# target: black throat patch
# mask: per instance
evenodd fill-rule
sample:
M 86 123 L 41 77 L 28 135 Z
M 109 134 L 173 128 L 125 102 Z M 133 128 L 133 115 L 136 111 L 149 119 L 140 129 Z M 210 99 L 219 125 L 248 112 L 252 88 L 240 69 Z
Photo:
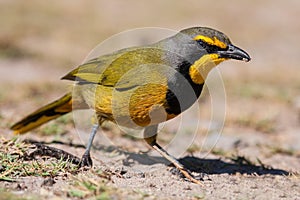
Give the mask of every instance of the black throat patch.
M 189 69 L 192 64 L 187 61 L 182 61 L 176 68 L 176 69 L 178 73 L 176 73 L 174 79 L 168 81 L 168 88 L 169 88 L 166 95 L 167 106 L 166 107 L 166 112 L 169 114 L 173 114 L 177 115 L 184 111 L 194 104 L 195 101 L 197 100 L 201 93 L 203 86 L 203 84 L 196 84 L 192 81 L 190 76 L 189 73 Z

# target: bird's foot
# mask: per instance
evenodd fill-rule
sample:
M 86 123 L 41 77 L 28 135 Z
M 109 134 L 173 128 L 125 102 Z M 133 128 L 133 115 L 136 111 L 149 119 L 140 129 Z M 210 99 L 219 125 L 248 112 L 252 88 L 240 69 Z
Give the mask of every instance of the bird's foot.
M 170 171 L 174 174 L 180 175 L 180 176 L 186 180 L 187 180 L 196 184 L 204 186 L 203 181 L 204 181 L 204 177 L 205 175 L 201 173 L 202 174 L 195 175 L 189 170 L 185 168 L 182 166 L 177 166 L 175 165 L 176 168 L 172 168 L 175 170 Z
M 86 168 L 91 168 L 93 165 L 92 158 L 91 160 L 90 154 L 88 154 L 84 153 L 79 164 L 79 168 L 84 168 L 88 167 Z

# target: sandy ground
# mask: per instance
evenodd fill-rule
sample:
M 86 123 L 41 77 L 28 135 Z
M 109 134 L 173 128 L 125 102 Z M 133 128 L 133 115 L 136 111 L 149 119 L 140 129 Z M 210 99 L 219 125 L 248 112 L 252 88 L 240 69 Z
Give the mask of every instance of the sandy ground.
M 209 127 L 211 116 L 211 101 L 207 88 L 199 101 L 200 118 L 193 109 L 184 115 L 187 119 L 181 132 L 176 134 L 176 121 L 169 123 L 159 134 L 159 142 L 178 158 L 189 169 L 194 173 L 203 176 L 203 185 L 196 185 L 185 180 L 163 159 L 155 152 L 151 151 L 143 141 L 122 133 L 114 127 L 98 134 L 92 152 L 94 163 L 93 169 L 74 173 L 69 170 L 62 171 L 54 176 L 32 175 L 12 176 L 15 182 L 0 180 L 0 199 L 78 199 L 82 198 L 101 199 L 300 199 L 300 74 L 298 60 L 300 53 L 299 42 L 300 24 L 298 23 L 299 1 L 233 1 L 229 4 L 226 0 L 217 2 L 205 1 L 199 5 L 199 1 L 175 2 L 171 1 L 146 3 L 129 1 L 125 2 L 86 1 L 70 2 L 54 1 L 51 5 L 38 1 L 21 2 L 17 1 L 0 1 L 0 19 L 2 28 L 0 35 L 0 136 L 8 140 L 13 137 L 8 128 L 14 122 L 40 106 L 62 95 L 69 89 L 69 84 L 58 79 L 81 63 L 90 50 L 106 38 L 123 30 L 146 26 L 170 28 L 176 30 L 195 25 L 202 25 L 214 27 L 227 33 L 234 43 L 248 51 L 253 59 L 250 63 L 226 62 L 219 67 L 226 93 L 226 115 L 224 124 Z M 50 142 L 56 140 L 66 144 L 48 144 L 80 157 L 84 150 L 82 147 L 75 147 L 69 144 L 85 144 L 89 128 L 76 121 L 76 129 L 72 120 L 73 115 L 69 115 L 65 119 L 56 121 L 19 138 Z M 97 186 L 95 190 L 87 189 L 79 183 L 88 183 Z M 39 162 L 60 162 L 54 158 L 44 157 Z M 0 160 L 0 178 L 3 174 L 3 164 Z M 195 131 L 195 125 L 200 120 L 199 129 Z M 82 125 L 85 131 L 75 131 Z M 75 118 L 82 114 L 75 112 Z M 71 191 L 85 191 L 79 194 Z

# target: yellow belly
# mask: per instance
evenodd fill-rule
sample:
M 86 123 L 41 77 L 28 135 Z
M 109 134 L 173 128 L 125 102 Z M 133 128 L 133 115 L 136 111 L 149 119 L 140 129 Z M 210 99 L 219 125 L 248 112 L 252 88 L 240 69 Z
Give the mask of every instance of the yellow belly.
M 86 86 L 81 86 L 80 90 L 90 108 L 94 109 L 97 115 L 104 117 L 120 125 L 128 127 L 145 126 L 156 124 L 166 121 L 175 117 L 176 115 L 172 114 L 168 114 L 165 110 L 166 102 L 166 92 L 168 89 L 166 83 L 165 85 L 152 83 L 129 89 L 125 91 L 120 91 L 112 87 L 107 87 L 99 85 L 95 86 L 88 85 Z

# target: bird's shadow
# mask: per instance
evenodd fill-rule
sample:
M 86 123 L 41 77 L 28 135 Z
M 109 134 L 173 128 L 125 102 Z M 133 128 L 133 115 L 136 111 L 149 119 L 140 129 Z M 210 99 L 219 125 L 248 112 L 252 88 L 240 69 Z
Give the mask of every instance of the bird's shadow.
M 242 156 L 237 156 L 229 158 L 212 159 L 204 158 L 200 158 L 192 156 L 186 156 L 177 160 L 182 163 L 186 169 L 192 172 L 210 174 L 235 174 L 239 173 L 241 174 L 270 175 L 289 175 L 290 173 L 282 169 L 276 169 L 270 166 L 265 166 L 259 159 L 257 165 L 246 158 Z M 126 156 L 126 157 L 123 161 L 123 166 L 132 166 L 138 163 L 144 165 L 153 165 L 158 163 L 162 163 L 166 165 L 172 164 L 164 158 L 159 156 L 153 156 L 148 154 L 144 152 L 136 153 L 128 152 L 121 149 L 111 146 L 106 147 L 100 147 L 95 149 L 102 150 L 108 152 L 117 152 Z
M 200 158 L 192 156 L 186 156 L 177 160 L 183 164 L 185 168 L 192 172 L 210 174 L 235 174 L 237 173 L 244 174 L 267 175 L 265 174 L 276 175 L 289 175 L 289 172 L 281 169 L 276 169 L 265 165 L 259 160 L 258 165 L 252 162 L 246 158 L 242 156 L 237 156 L 229 158 L 215 159 Z M 129 152 L 115 146 L 105 146 L 96 144 L 93 148 L 99 151 L 103 151 L 109 153 L 113 152 L 121 155 L 125 155 L 126 158 L 123 161 L 123 165 L 131 167 L 137 163 L 144 165 L 153 165 L 158 163 L 162 163 L 166 165 L 172 164 L 164 158 L 160 156 L 154 156 L 150 155 L 146 152 L 141 152 L 137 153 Z M 45 142 L 38 142 L 30 139 L 29 143 L 36 144 L 39 148 L 37 153 L 45 155 L 45 147 L 48 156 L 57 157 L 63 157 L 67 158 L 74 157 L 73 162 L 75 161 L 75 164 L 80 162 L 80 159 L 68 153 L 56 148 L 45 146 Z M 77 147 L 84 148 L 84 145 L 79 145 L 60 142 L 59 143 L 60 144 Z M 52 141 L 51 143 L 58 143 Z

